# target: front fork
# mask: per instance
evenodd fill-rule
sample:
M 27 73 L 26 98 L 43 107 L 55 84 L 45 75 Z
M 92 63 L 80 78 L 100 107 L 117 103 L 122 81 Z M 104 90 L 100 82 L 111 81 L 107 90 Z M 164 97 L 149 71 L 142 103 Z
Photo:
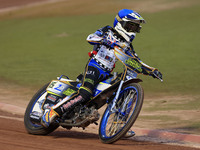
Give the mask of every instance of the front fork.
M 110 113 L 110 114 L 115 113 L 118 111 L 116 108 L 117 101 L 119 97 L 119 95 L 121 91 L 123 85 L 125 81 L 125 78 L 127 74 L 127 66 L 126 69 L 125 69 L 122 77 L 121 78 L 121 79 L 118 89 L 114 98 L 110 105 L 110 111 L 109 109 Z
M 117 103 L 117 101 L 119 97 L 120 92 L 122 88 L 122 86 L 124 82 L 124 80 L 121 80 L 121 81 L 116 94 L 113 100 L 110 105 L 111 105 L 110 108 L 110 113 L 114 113 L 118 111 L 119 110 L 115 109 L 115 107 Z
M 119 97 L 119 95 L 121 91 L 123 85 L 126 79 L 126 76 L 128 76 L 128 79 L 132 79 L 137 77 L 137 74 L 133 74 L 133 72 L 131 76 L 129 75 L 130 73 L 130 71 L 128 71 L 127 67 L 126 67 L 123 74 L 122 78 L 119 85 L 118 89 L 114 98 L 110 105 L 109 109 L 110 113 L 115 113 L 119 111 L 116 109 L 116 107 L 117 101 Z M 125 110 L 125 106 L 123 106 L 121 111 L 123 112 Z M 128 100 L 128 99 L 127 97 L 124 104 L 126 104 Z

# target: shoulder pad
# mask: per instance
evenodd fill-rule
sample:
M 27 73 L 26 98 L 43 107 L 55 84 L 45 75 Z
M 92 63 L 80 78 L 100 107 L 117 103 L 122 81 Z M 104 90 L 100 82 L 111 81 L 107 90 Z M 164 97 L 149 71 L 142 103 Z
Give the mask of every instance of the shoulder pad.
M 107 25 L 107 26 L 101 28 L 96 31 L 95 34 L 99 35 L 97 36 L 102 36 L 110 29 L 112 29 L 112 27 Z

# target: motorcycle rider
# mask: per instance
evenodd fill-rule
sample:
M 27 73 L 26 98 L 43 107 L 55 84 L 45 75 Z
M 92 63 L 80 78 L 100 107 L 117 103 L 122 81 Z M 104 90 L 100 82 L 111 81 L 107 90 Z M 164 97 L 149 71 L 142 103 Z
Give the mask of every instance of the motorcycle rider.
M 84 103 L 92 98 L 93 90 L 98 83 L 103 79 L 107 77 L 115 67 L 115 63 L 117 60 L 115 57 L 113 47 L 114 45 L 118 45 L 123 49 L 125 53 L 129 55 L 134 56 L 139 60 L 143 67 L 141 73 L 149 75 L 149 71 L 153 72 L 162 79 L 162 75 L 156 68 L 150 67 L 145 64 L 140 60 L 135 52 L 131 43 L 135 37 L 137 32 L 138 34 L 141 29 L 141 24 L 146 22 L 136 11 L 125 9 L 120 10 L 115 18 L 113 27 L 110 26 L 106 26 L 96 31 L 95 33 L 91 34 L 87 37 L 87 41 L 94 46 L 93 51 L 89 53 L 90 58 L 86 66 L 85 72 L 82 85 L 79 89 L 80 90 L 69 99 L 67 97 L 57 104 L 49 109 L 46 109 L 42 117 L 41 122 L 44 127 L 48 127 L 56 118 L 62 116 L 62 114 L 69 111 L 73 109 L 76 104 Z M 135 132 L 130 131 L 128 136 L 133 136 Z M 154 75 L 151 76 L 155 77 Z

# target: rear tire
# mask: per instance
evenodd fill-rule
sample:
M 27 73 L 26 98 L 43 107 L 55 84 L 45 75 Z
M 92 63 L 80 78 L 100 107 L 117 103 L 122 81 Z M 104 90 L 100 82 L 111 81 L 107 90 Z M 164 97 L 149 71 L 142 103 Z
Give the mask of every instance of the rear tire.
M 143 89 L 140 84 L 136 83 L 133 83 L 129 84 L 124 87 L 123 88 L 120 94 L 118 101 L 119 105 L 116 109 L 119 110 L 119 111 L 113 114 L 111 114 L 109 108 L 109 104 L 105 111 L 102 117 L 101 122 L 99 128 L 99 136 L 102 142 L 108 144 L 116 142 L 118 140 L 126 134 L 127 132 L 132 126 L 136 120 L 139 114 L 142 107 L 144 95 Z M 132 97 L 133 100 L 130 100 L 131 98 L 129 97 L 130 98 L 129 101 L 126 108 L 127 109 L 125 114 L 124 115 L 121 111 L 123 103 L 128 96 L 132 95 L 131 91 L 135 91 L 136 93 L 136 98 L 134 92 L 134 97 Z M 126 122 L 125 120 L 124 122 L 123 119 L 119 120 L 118 119 L 121 115 L 121 118 L 125 117 Z M 130 117 L 126 117 L 127 114 L 131 116 Z M 109 128 L 109 123 L 111 124 Z M 112 116 L 112 115 L 114 115 L 113 119 Z M 115 118 L 117 118 L 117 121 L 116 120 Z M 126 118 L 130 118 L 128 119 L 126 119 Z M 128 93 L 130 92 L 131 94 Z M 112 131 L 115 130 L 117 131 Z M 111 119 L 111 123 L 110 121 Z M 124 127 L 123 125 L 124 123 Z
M 38 100 L 46 91 L 46 89 L 49 84 L 49 83 L 45 85 L 39 90 L 37 92 L 32 98 L 29 103 L 26 109 L 24 117 L 24 124 L 26 129 L 29 134 L 40 135 L 46 135 L 52 132 L 56 129 L 57 129 L 59 125 L 55 124 L 51 124 L 48 128 L 46 128 L 41 125 L 35 124 L 31 122 L 30 117 L 30 113 L 31 113 L 33 108 L 35 104 Z

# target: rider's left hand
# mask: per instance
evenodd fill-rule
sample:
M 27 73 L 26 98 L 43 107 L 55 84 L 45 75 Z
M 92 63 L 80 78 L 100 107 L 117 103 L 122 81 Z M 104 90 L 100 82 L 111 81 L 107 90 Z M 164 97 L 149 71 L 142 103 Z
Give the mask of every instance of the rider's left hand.
M 154 78 L 158 78 L 162 79 L 162 73 L 160 72 L 156 69 L 153 71 L 153 75 L 152 75 Z

